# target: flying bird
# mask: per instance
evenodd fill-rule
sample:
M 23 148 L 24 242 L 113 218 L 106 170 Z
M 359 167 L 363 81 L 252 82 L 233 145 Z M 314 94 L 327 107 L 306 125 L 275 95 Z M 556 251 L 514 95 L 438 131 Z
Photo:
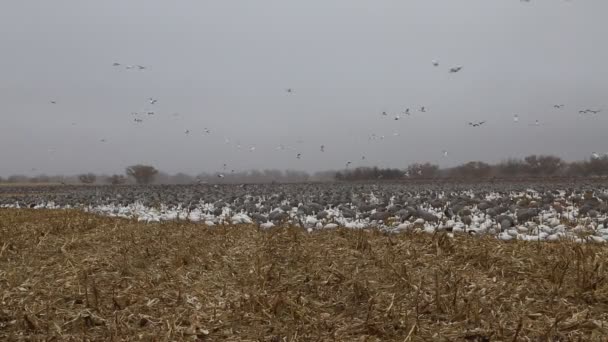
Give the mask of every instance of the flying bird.
M 250 147 L 249 151 L 252 152 L 254 152 L 256 148 L 257 147 L 251 146 L 253 147 Z
M 301 159 L 301 153 L 298 153 L 296 157 L 297 159 Z
M 447 157 L 448 155 L 448 151 L 444 150 L 442 152 L 444 157 Z
M 151 98 L 149 98 L 149 101 L 151 105 L 152 105 L 156 104 L 158 100 Z
M 147 68 L 144 66 L 139 65 L 137 66 L 139 70 L 144 70 Z
M 554 108 L 559 109 L 563 108 L 565 106 L 562 104 L 557 104 L 553 106 Z
M 224 174 L 220 173 L 218 174 L 218 178 L 223 178 L 226 176 Z
M 517 114 L 513 116 L 513 120 L 515 123 L 519 122 L 519 118 Z
M 394 118 L 395 121 L 398 121 L 400 118 L 399 114 L 398 116 L 397 114 Z
M 439 62 L 435 60 L 432 61 L 433 66 L 438 67 L 439 66 Z
M 346 168 L 348 168 L 352 163 L 349 161 L 346 163 Z
M 384 110 L 381 114 L 381 115 L 386 116 L 389 114 L 385 111 Z
M 121 64 L 117 62 L 114 62 L 113 65 L 115 67 L 122 65 Z
M 288 93 L 293 93 L 293 89 L 291 88 L 287 88 L 286 91 Z
M 594 159 L 599 159 L 600 157 L 600 155 L 596 152 L 592 152 L 591 156 L 593 160 Z
M 320 146 L 320 151 L 323 152 L 325 151 L 325 146 L 323 145 Z
M 190 132 L 191 131 L 187 129 L 183 132 L 186 134 L 189 134 Z
M 462 68 L 462 66 L 457 66 L 459 67 L 454 67 L 450 68 L 449 72 L 451 73 L 455 73 L 459 72 Z
M 426 112 L 425 106 L 422 106 L 419 111 L 422 112 Z
M 56 101 L 55 100 L 51 100 L 50 103 L 52 104 L 56 104 Z
M 486 121 L 481 121 L 476 123 L 470 122 L 469 121 L 468 125 L 474 127 L 478 127 L 484 124 L 485 122 Z
M 406 109 L 403 113 L 403 114 L 408 115 L 410 115 L 410 110 L 411 109 L 407 108 Z

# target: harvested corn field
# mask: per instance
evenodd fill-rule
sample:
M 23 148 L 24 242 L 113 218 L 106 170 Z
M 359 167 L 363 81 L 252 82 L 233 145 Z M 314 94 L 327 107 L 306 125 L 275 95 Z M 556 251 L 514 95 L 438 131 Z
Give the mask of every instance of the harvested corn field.
M 391 234 L 377 230 L 332 229 L 309 232 L 300 228 L 277 227 L 264 230 L 247 225 L 207 227 L 187 222 L 141 223 L 131 220 L 102 217 L 76 211 L 1 209 L 0 217 L 0 339 L 8 341 L 31 340 L 125 341 L 134 340 L 163 341 L 524 341 L 605 341 L 608 337 L 608 286 L 605 280 L 605 262 L 608 252 L 602 245 L 576 243 L 564 241 L 554 243 L 506 242 L 490 237 L 473 237 L 457 234 L 451 239 L 444 233 L 429 234 L 418 232 Z

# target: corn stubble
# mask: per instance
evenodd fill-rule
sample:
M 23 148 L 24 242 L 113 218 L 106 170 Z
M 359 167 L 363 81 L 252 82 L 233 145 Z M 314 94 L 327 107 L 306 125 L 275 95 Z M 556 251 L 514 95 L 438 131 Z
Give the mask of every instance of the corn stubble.
M 0 210 L 0 340 L 82 341 L 405 341 L 605 341 L 608 337 L 608 290 L 605 267 L 608 251 L 601 246 L 567 243 L 504 243 L 491 238 L 418 234 L 387 235 L 377 231 L 336 229 L 310 233 L 296 228 L 279 228 L 263 231 L 253 227 L 207 227 L 183 222 L 145 224 L 95 216 L 75 211 Z

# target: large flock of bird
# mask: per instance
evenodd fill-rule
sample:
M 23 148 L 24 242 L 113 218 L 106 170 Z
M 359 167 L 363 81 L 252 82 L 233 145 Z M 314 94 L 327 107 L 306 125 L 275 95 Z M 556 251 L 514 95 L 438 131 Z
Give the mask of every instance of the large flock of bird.
M 158 113 L 153 109 L 159 100 L 153 97 L 148 97 L 148 108 L 141 112 L 132 112 L 132 119 L 135 124 L 141 124 L 145 121 L 153 118 Z M 396 121 L 412 116 L 415 113 L 423 114 L 428 112 L 428 108 L 423 105 L 415 109 L 405 108 L 400 112 L 392 114 L 387 111 L 381 111 L 380 116 L 382 119 L 391 118 Z M 148 70 L 147 66 L 139 65 L 124 64 L 117 61 L 110 65 L 115 68 L 121 68 L 135 72 L 144 72 Z M 298 151 L 296 147 L 281 144 L 275 148 L 279 151 L 293 151 L 295 159 L 300 159 L 304 158 L 303 152 Z M 195 134 L 212 135 L 212 129 L 205 127 L 200 130 L 184 128 L 182 133 L 186 135 Z M 601 109 L 594 109 L 587 108 L 578 110 L 578 115 L 596 115 L 601 112 Z M 470 121 L 466 123 L 469 127 L 478 129 L 486 124 L 486 120 L 482 121 Z M 451 74 L 459 73 L 463 71 L 463 66 L 458 65 L 447 68 L 447 72 Z M 371 134 L 368 138 L 369 141 L 380 141 L 386 138 L 384 135 Z M 608 156 L 608 153 L 591 152 L 591 159 L 598 159 L 604 156 Z M 289 96 L 297 96 L 297 92 L 292 88 L 285 88 L 284 91 Z M 560 110 L 566 107 L 564 104 L 553 104 L 554 110 Z M 437 68 L 441 67 L 439 61 L 434 59 L 431 62 L 432 67 Z M 513 114 L 513 123 L 517 124 L 520 120 L 519 115 Z M 319 147 L 320 153 L 326 153 L 326 146 L 322 143 Z M 249 146 L 245 149 L 252 153 L 256 151 L 256 146 Z M 540 126 L 541 124 L 539 120 L 535 120 L 528 126 Z M 348 168 L 353 165 L 353 161 L 347 160 L 344 165 Z M 235 145 L 237 149 L 243 149 L 243 146 L 236 140 Z M 440 154 L 444 157 L 448 157 L 448 150 L 443 150 Z M 224 144 L 231 144 L 232 140 L 229 138 L 224 138 Z M 225 178 L 225 172 L 217 172 L 218 177 Z M 49 101 L 53 105 L 57 105 L 57 101 L 53 99 Z M 102 137 L 99 141 L 104 144 L 107 140 Z M 399 136 L 399 132 L 394 132 L 392 136 Z M 406 172 L 403 176 L 408 177 L 411 176 Z M 179 113 L 174 113 L 173 116 L 178 117 Z M 365 160 L 366 156 L 361 156 L 361 160 Z M 224 164 L 223 171 L 226 171 L 226 164 Z M 520 0 L 523 2 L 528 2 L 531 0 Z M 234 173 L 235 169 L 230 171 Z M 50 148 L 48 152 L 52 152 Z

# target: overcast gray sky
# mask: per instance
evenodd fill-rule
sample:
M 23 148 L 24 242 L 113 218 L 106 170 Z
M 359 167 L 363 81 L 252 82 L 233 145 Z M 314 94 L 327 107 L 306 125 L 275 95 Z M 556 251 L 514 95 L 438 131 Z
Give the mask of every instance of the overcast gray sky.
M 402 167 L 417 160 L 449 165 L 471 160 L 493 161 L 535 153 L 552 153 L 569 160 L 587 158 L 592 151 L 608 152 L 607 133 L 608 47 L 608 0 L 533 0 L 529 3 L 516 0 L 414 0 L 382 1 L 355 0 L 259 1 L 145 0 L 54 0 L 0 1 L 0 175 L 41 173 L 122 172 L 129 163 L 150 163 L 167 172 L 219 171 L 225 162 L 230 169 L 268 168 L 314 170 L 342 168 L 348 160 L 357 165 Z M 413 115 L 395 121 L 392 117 L 409 106 Z M 599 114 L 578 116 L 578 109 L 604 109 Z M 467 121 L 488 121 L 483 127 L 469 128 Z M 147 70 L 126 70 L 125 65 L 144 65 Z M 463 65 L 461 72 L 450 75 L 449 67 Z M 385 140 L 368 141 L 371 134 L 384 135 Z M 132 112 L 140 112 L 143 123 L 135 123 Z M 278 145 L 292 146 L 295 150 L 275 151 Z M 428 108 L 426 114 L 416 111 L 421 106 Z M 553 104 L 565 104 L 564 109 L 554 109 Z M 521 117 L 518 123 L 512 122 L 514 113 Z M 159 101 L 149 105 L 150 96 Z M 539 119 L 540 127 L 529 125 Z

